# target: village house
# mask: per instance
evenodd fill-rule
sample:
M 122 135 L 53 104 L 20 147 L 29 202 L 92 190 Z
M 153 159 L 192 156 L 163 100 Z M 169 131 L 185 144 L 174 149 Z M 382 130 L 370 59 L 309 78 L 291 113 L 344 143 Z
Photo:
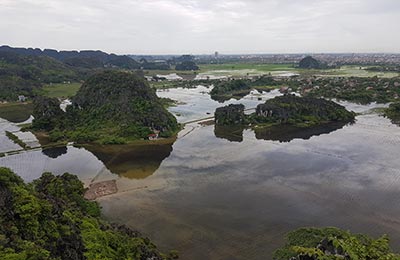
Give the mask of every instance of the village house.
M 19 95 L 18 97 L 18 101 L 21 102 L 25 102 L 27 98 L 23 95 Z

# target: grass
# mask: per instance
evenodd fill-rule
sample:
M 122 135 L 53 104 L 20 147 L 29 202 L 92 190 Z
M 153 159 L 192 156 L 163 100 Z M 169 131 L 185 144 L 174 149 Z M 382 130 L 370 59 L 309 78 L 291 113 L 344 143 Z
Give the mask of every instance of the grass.
M 400 74 L 395 72 L 382 72 L 368 71 L 364 69 L 364 67 L 363 66 L 361 70 L 359 65 L 350 65 L 346 66 L 342 66 L 342 67 L 337 69 L 315 70 L 298 69 L 298 73 L 305 76 L 318 75 L 326 77 L 372 77 L 376 76 L 380 77 L 389 78 L 400 76 Z
M 224 64 L 199 64 L 199 71 L 187 71 L 165 70 L 145 70 L 145 75 L 148 76 L 161 75 L 165 75 L 175 73 L 183 77 L 201 73 L 208 73 L 212 74 L 216 71 L 220 71 L 229 73 L 229 71 L 244 71 L 240 74 L 246 74 L 245 71 L 254 71 L 260 73 L 264 73 L 284 71 L 295 71 L 293 64 L 271 64 L 249 63 L 228 63 Z
M 287 71 L 291 71 L 295 70 L 293 64 L 269 64 L 247 63 L 228 63 L 226 64 L 212 64 L 200 65 L 200 71 L 203 72 L 211 71 L 216 70 L 255 70 L 263 72 Z
M 12 133 L 8 131 L 5 131 L 7 137 L 15 143 L 17 144 L 23 148 L 25 148 L 23 149 L 29 148 L 24 142 L 20 140 L 17 136 Z
M 80 88 L 82 84 L 80 83 L 73 83 L 67 84 L 69 83 L 63 84 L 65 83 L 61 83 L 57 84 L 47 85 L 43 87 L 43 94 L 48 97 L 55 98 L 69 98 L 73 96 L 77 93 Z
M 149 76 L 158 75 L 165 75 L 175 73 L 184 77 L 196 74 L 206 74 L 220 76 L 235 76 L 258 75 L 271 73 L 273 75 L 277 75 L 283 72 L 288 72 L 297 73 L 306 76 L 312 76 L 314 75 L 328 77 L 373 77 L 375 76 L 388 78 L 393 77 L 400 76 L 400 74 L 395 72 L 380 72 L 368 71 L 358 65 L 353 65 L 343 66 L 339 69 L 324 69 L 320 70 L 318 69 L 314 70 L 300 69 L 295 67 L 294 64 L 273 64 L 251 63 L 241 63 L 212 64 L 199 64 L 200 70 L 195 72 L 191 71 L 161 70 L 151 70 L 145 71 L 145 75 Z M 166 88 L 170 87 L 169 85 L 164 83 L 159 85 L 155 84 L 157 88 Z
M 162 89 L 175 88 L 176 86 L 176 82 L 166 81 L 161 81 L 159 82 L 149 82 L 150 86 L 156 89 Z
M 33 104 L 29 102 L 25 103 L 16 102 L 12 102 L 10 103 L 6 103 L 0 104 L 0 118 L 3 118 L 11 122 L 15 123 L 19 123 L 28 120 L 31 114 L 32 116 L 33 108 Z

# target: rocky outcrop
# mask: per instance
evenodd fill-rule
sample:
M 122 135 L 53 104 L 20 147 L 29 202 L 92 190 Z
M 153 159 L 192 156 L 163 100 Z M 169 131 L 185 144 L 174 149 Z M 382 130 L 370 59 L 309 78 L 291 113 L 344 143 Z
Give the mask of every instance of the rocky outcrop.
M 217 108 L 215 112 L 215 121 L 216 125 L 237 125 L 244 124 L 246 121 L 246 116 L 244 113 L 244 105 L 240 104 L 233 104 L 223 107 Z
M 35 109 L 33 126 L 35 130 L 44 130 L 48 131 L 53 141 L 65 140 L 85 143 L 98 141 L 103 144 L 122 144 L 134 140 L 146 138 L 150 134 L 156 132 L 162 137 L 169 137 L 176 133 L 179 127 L 175 117 L 165 109 L 161 101 L 153 90 L 144 79 L 133 73 L 114 71 L 105 71 L 92 76 L 85 82 L 77 93 L 72 99 L 72 105 L 68 106 L 65 113 L 60 109 L 58 100 L 47 98 L 38 98 L 35 102 Z
M 321 66 L 320 62 L 313 58 L 314 57 L 308 56 L 304 58 L 299 62 L 299 68 L 308 69 L 317 69 L 321 68 Z
M 258 105 L 256 109 L 256 115 L 258 119 L 275 122 L 292 124 L 304 122 L 312 122 L 316 123 L 321 122 L 346 121 L 353 121 L 355 114 L 346 110 L 344 107 L 332 101 L 317 98 L 305 97 L 300 97 L 293 95 L 285 95 L 268 100 L 263 104 Z

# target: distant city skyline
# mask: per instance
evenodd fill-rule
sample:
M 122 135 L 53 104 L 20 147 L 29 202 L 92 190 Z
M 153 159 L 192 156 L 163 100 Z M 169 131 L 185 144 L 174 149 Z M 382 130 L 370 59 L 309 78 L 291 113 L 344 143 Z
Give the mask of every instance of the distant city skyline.
M 0 45 L 19 47 L 48 48 L 60 50 L 101 50 L 109 53 L 149 55 L 166 54 L 208 54 L 214 55 L 217 51 L 219 55 L 230 54 L 352 53 L 400 53 L 400 36 L 397 32 L 400 19 L 400 0 L 299 0 L 295 1 L 285 0 L 223 0 L 219 1 L 203 0 L 150 0 L 146 1 L 130 0 L 113 1 L 109 0 L 86 1 L 82 0 L 0 0 L 0 28 L 1 32 Z

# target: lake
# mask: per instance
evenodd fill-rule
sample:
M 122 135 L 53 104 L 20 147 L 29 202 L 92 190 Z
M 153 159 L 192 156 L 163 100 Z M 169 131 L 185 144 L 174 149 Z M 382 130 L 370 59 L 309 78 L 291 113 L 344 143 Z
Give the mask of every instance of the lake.
M 400 128 L 370 110 L 378 105 L 361 106 L 350 103 L 341 103 L 348 108 L 360 113 L 355 124 L 328 127 L 301 134 L 274 135 L 258 134 L 246 129 L 220 130 L 209 124 L 188 123 L 175 140 L 161 144 L 152 143 L 130 147 L 92 147 L 80 148 L 71 146 L 45 151 L 38 149 L 0 158 L 0 165 L 9 167 L 28 181 L 38 178 L 43 171 L 51 171 L 58 174 L 65 172 L 76 173 L 85 184 L 108 180 L 116 180 L 118 193 L 97 199 L 103 208 L 103 216 L 112 221 L 128 225 L 148 236 L 164 251 L 175 249 L 179 251 L 182 259 L 270 259 L 273 251 L 283 244 L 284 234 L 296 228 L 307 226 L 333 226 L 376 236 L 386 233 L 390 235 L 394 250 L 400 251 L 400 162 Z M 232 103 L 243 103 L 248 108 L 253 108 L 259 103 L 280 94 L 276 91 L 268 93 L 252 93 L 239 101 L 231 100 L 222 104 L 210 99 L 207 88 L 199 86 L 193 89 L 173 89 L 158 92 L 158 96 L 171 98 L 182 102 L 178 106 L 169 108 L 181 123 L 211 117 L 216 107 Z

